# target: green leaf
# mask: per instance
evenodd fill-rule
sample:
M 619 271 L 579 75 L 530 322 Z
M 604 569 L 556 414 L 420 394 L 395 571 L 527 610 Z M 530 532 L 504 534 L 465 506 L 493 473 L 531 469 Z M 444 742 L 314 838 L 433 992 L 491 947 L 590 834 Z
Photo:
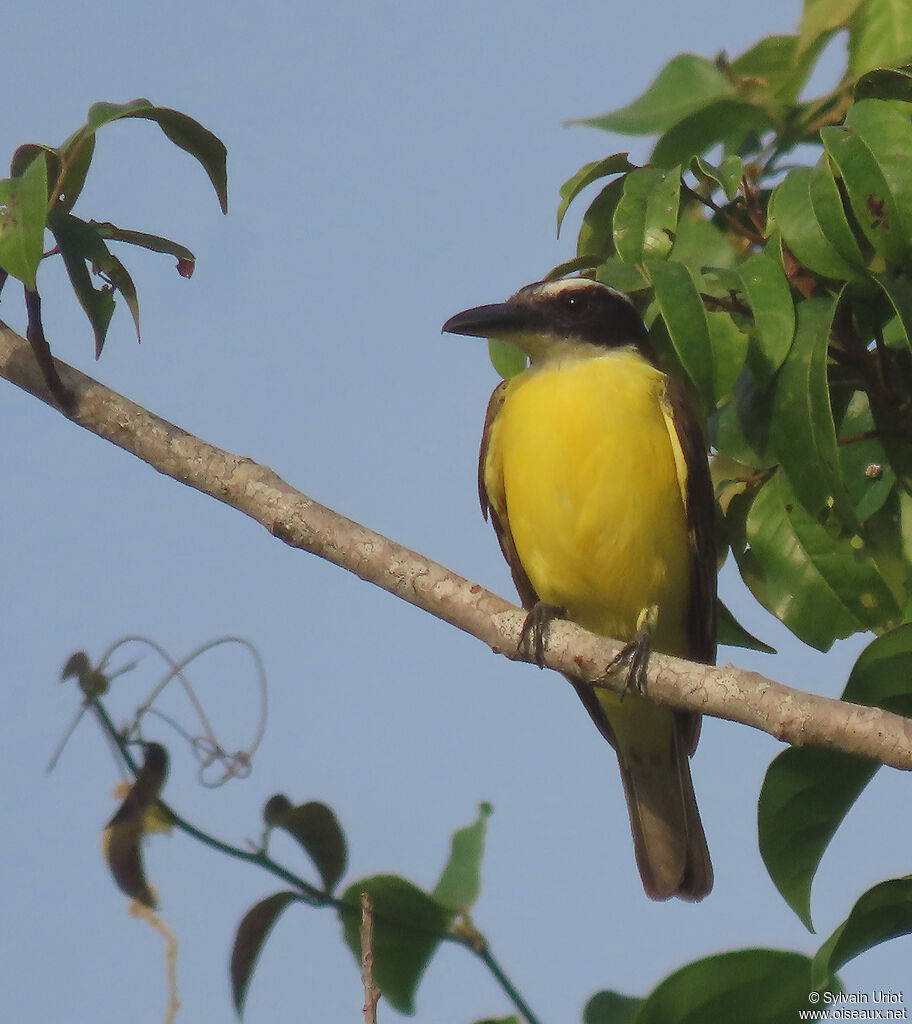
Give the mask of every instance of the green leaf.
M 0 181 L 0 268 L 19 280 L 33 292 L 36 287 L 36 273 L 42 254 L 47 205 L 47 168 L 45 156 L 39 152 L 20 174 Z
M 721 164 L 717 166 L 709 163 L 699 156 L 694 157 L 690 163 L 690 169 L 700 182 L 712 184 L 720 188 L 729 200 L 733 200 L 738 192 L 744 172 L 743 163 L 740 157 L 733 155 L 724 158 Z
M 290 891 L 283 891 L 274 894 L 254 905 L 245 915 L 239 925 L 232 949 L 230 961 L 230 976 L 234 1006 L 238 1016 L 242 1015 L 251 978 L 263 946 L 272 928 L 280 915 L 288 905 L 298 899 L 297 893 Z
M 624 134 L 648 135 L 665 131 L 673 125 L 718 99 L 735 96 L 735 90 L 728 77 L 714 62 L 693 54 L 681 54 L 672 59 L 661 71 L 649 88 L 634 102 L 622 108 L 596 117 L 573 120 L 570 124 L 582 124 Z
M 603 177 L 614 174 L 633 170 L 635 165 L 631 164 L 626 153 L 618 153 L 599 160 L 588 163 L 562 185 L 560 189 L 561 200 L 558 207 L 557 216 L 557 232 L 559 237 L 564 217 L 573 199 L 590 184 Z
M 662 168 L 680 164 L 688 165 L 694 156 L 701 155 L 722 141 L 730 151 L 739 149 L 748 137 L 771 126 L 769 116 L 763 108 L 738 100 L 726 98 L 708 105 L 670 127 L 657 141 L 649 162 Z
M 811 886 L 821 860 L 834 834 L 851 807 L 878 769 L 878 764 L 839 751 L 809 748 L 789 748 L 776 757 L 767 769 L 758 804 L 758 836 L 760 852 L 771 879 L 785 901 L 809 930 L 813 931 L 810 904 Z
M 690 269 L 683 264 L 667 261 L 649 261 L 646 268 L 655 288 L 655 297 L 676 353 L 689 377 L 701 395 L 708 397 L 713 396 L 715 380 L 712 341 L 706 314 L 697 284 Z
M 413 1015 L 415 994 L 419 980 L 451 922 L 452 913 L 431 897 L 402 878 L 390 875 L 378 875 L 353 883 L 341 897 L 347 908 L 339 913 L 343 924 L 343 935 L 359 966 L 361 962 L 360 921 L 360 895 L 365 892 L 370 895 L 375 912 L 374 935 L 374 972 L 376 982 L 387 1001 L 401 1013 Z
M 146 99 L 138 99 L 125 104 L 97 103 L 90 108 L 86 125 L 83 131 L 93 133 L 106 124 L 124 118 L 137 118 L 150 120 L 158 124 L 170 141 L 196 158 L 204 168 L 216 192 L 223 213 L 227 213 L 227 151 L 220 139 L 192 118 L 176 110 L 156 106 Z
M 897 334 L 903 339 L 908 349 L 912 352 L 912 282 L 906 277 L 889 273 L 873 274 L 874 279 L 887 297 L 896 314 L 895 324 L 898 328 Z
M 709 276 L 711 272 L 732 268 L 735 264 L 738 256 L 730 238 L 711 221 L 696 204 L 690 203 L 681 210 L 677 224 L 674 242 L 669 259 L 687 264 L 693 269 L 702 271 L 705 285 L 710 288 Z M 728 285 L 720 289 L 719 294 L 728 298 Z
M 437 902 L 455 912 L 463 912 L 469 910 L 477 900 L 481 885 L 480 873 L 488 818 L 492 812 L 491 804 L 484 803 L 479 806 L 478 818 L 473 824 L 455 832 L 452 838 L 450 857 L 432 894 Z
M 890 264 L 901 267 L 906 260 L 907 240 L 902 237 L 901 226 L 903 222 L 897 202 L 890 189 L 881 166 L 865 139 L 849 126 L 821 128 L 820 136 L 828 154 L 839 170 L 849 196 L 853 212 L 865 236 L 877 252 Z M 881 101 L 868 100 L 864 103 L 877 103 Z
M 874 433 L 875 426 L 867 395 L 864 391 L 855 391 L 840 425 L 840 437 L 844 439 L 855 439 L 839 445 L 841 473 L 848 497 L 854 508 L 858 521 L 864 523 L 885 504 L 896 482 L 896 478 L 881 441 Z
M 707 311 L 705 315 L 710 333 L 714 374 L 713 395 L 717 401 L 732 392 L 744 364 L 748 349 L 748 336 L 739 329 L 728 312 L 722 311 Z
M 748 1020 L 753 1024 L 795 1024 L 798 1010 L 809 1006 L 811 960 L 801 954 L 767 949 L 745 949 L 709 957 L 690 963 L 667 978 L 647 997 L 635 1019 L 637 1024 L 741 1024 Z
M 320 876 L 326 893 L 331 893 L 346 869 L 347 863 L 347 847 L 344 834 L 333 811 L 324 804 L 313 801 L 295 806 L 282 794 L 276 794 L 267 801 L 264 810 L 264 818 L 268 826 L 282 829 L 296 839 L 310 857 Z
M 822 34 L 846 27 L 856 10 L 865 0 L 805 0 L 803 13 L 799 29 L 798 53 L 800 54 L 813 45 Z
M 849 38 L 849 76 L 857 77 L 872 69 L 895 67 L 909 64 L 912 60 L 912 0 L 867 0 L 858 7 L 852 22 Z
M 671 250 L 677 218 L 680 195 L 680 167 L 665 172 L 654 166 L 631 171 L 624 179 L 623 192 L 614 215 L 614 242 L 618 253 L 626 262 L 639 263 L 646 257 L 664 258 Z
M 839 462 L 827 380 L 827 357 L 829 334 L 837 300 L 819 298 L 802 301 L 798 306 L 795 336 L 787 358 L 779 370 L 776 380 L 770 432 L 770 444 L 799 499 L 814 516 L 835 499 L 838 503 L 842 496 L 842 486 L 838 476 Z
M 741 266 L 741 278 L 754 318 L 754 329 L 751 335 L 750 364 L 755 373 L 764 381 L 769 381 L 785 360 L 791 347 L 795 329 L 795 310 L 789 286 L 775 247 L 768 247 L 763 251 L 752 256 Z
M 95 357 L 100 357 L 115 304 L 113 296 L 115 277 L 127 288 L 126 298 L 133 313 L 138 335 L 138 308 L 132 281 L 122 266 L 107 249 L 99 233 L 89 223 L 55 208 L 48 217 L 48 226 L 54 235 L 73 288 L 92 326 L 95 337 Z M 86 265 L 87 261 L 95 267 L 107 271 L 111 282 L 98 289 L 94 288 Z
M 640 265 L 627 263 L 617 257 L 608 257 L 598 267 L 596 271 L 596 280 L 628 295 L 640 291 L 644 291 L 652 287 L 651 281 L 644 273 Z
M 778 231 L 792 252 L 805 267 L 821 275 L 839 280 L 858 280 L 861 276 L 839 253 L 830 241 L 818 219 L 811 195 L 811 186 L 816 174 L 811 168 L 799 167 L 791 170 L 773 192 L 769 203 L 768 220 L 768 233 Z
M 896 219 L 883 229 L 899 235 L 907 257 L 912 257 L 912 175 L 910 171 L 910 154 L 912 150 L 912 127 L 909 104 L 873 99 L 867 99 L 856 103 L 848 112 L 845 123 L 866 143 L 882 174 L 890 195 L 893 199 Z
M 613 991 L 604 990 L 594 994 L 585 1006 L 583 1014 L 583 1024 L 632 1024 L 636 1021 L 638 1012 L 644 1001 L 639 998 L 624 995 Z
M 717 451 L 743 465 L 760 470 L 772 468 L 777 464 L 776 455 L 769 450 L 769 432 L 772 413 L 772 394 L 760 385 L 750 366 L 746 365 L 737 381 L 733 392 L 710 416 L 711 443 Z
M 765 592 L 757 598 L 803 641 L 820 650 L 828 650 L 834 641 L 868 629 L 890 628 L 900 616 L 895 599 L 860 537 L 835 537 L 804 509 L 781 472 L 777 472 L 760 490 L 752 505 L 746 524 L 747 536 L 757 565 L 763 573 Z
M 603 188 L 590 205 L 584 215 L 578 236 L 577 250 L 578 256 L 591 255 L 601 259 L 609 258 L 615 253 L 614 230 L 614 213 L 623 194 L 625 178 L 616 179 Z
M 874 639 L 857 659 L 842 695 L 841 699 L 859 704 L 877 706 L 906 717 L 912 717 L 912 623 L 905 623 Z
M 57 208 L 65 212 L 69 212 L 82 192 L 95 149 L 95 134 L 80 133 L 71 143 L 60 148 L 59 155 L 60 166 L 53 184 L 53 194 L 50 198 Z
M 859 274 L 865 274 L 867 267 L 867 260 L 860 247 L 854 231 L 849 223 L 838 186 L 832 172 L 830 159 L 824 154 L 815 167 L 808 181 L 808 189 L 814 216 L 824 236 L 836 252 Z
M 878 770 L 880 764 L 837 751 L 809 748 L 791 748 L 778 756 L 767 771 L 758 806 L 760 849 L 769 874 L 785 900 L 810 930 L 811 926 L 809 903 L 812 881 L 826 848 L 857 797 Z M 873 640 L 857 659 L 841 698 L 850 702 L 881 707 L 906 716 L 912 715 L 912 624 L 906 623 Z
M 599 257 L 592 255 L 583 255 L 574 257 L 556 266 L 544 276 L 543 280 L 548 281 L 558 280 L 568 275 L 588 273 L 588 277 L 596 269 L 600 262 Z
M 489 358 L 494 368 L 503 379 L 508 379 L 517 375 L 525 370 L 528 364 L 527 356 L 522 350 L 510 342 L 492 338 L 488 340 Z
M 152 251 L 173 255 L 180 261 L 191 264 L 195 263 L 195 256 L 191 250 L 179 243 L 160 236 L 132 230 L 120 228 L 109 222 L 98 222 L 93 220 L 88 222 L 94 227 L 102 238 L 126 243 L 142 247 Z
M 735 617 L 721 600 L 717 600 L 717 621 L 718 625 L 717 634 L 718 644 L 754 650 L 769 654 L 777 654 L 776 650 L 750 633 Z
M 791 35 L 775 35 L 763 38 L 728 65 L 730 73 L 742 79 L 741 91 L 745 92 L 755 101 L 769 103 L 794 104 L 808 78 L 823 45 L 828 37 L 824 34 L 818 37 L 816 45 L 807 48 L 799 54 L 799 37 Z
M 847 918 L 821 947 L 814 958 L 812 969 L 812 984 L 823 984 L 845 964 L 863 952 L 885 941 L 912 933 L 912 875 L 882 882 L 865 892 L 856 902 Z

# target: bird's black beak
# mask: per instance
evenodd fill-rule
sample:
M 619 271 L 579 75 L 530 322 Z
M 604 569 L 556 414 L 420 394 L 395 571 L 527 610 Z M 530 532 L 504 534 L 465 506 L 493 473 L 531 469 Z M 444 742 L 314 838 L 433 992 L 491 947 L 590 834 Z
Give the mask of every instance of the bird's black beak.
M 505 338 L 527 327 L 527 317 L 523 315 L 523 311 L 510 302 L 505 302 L 477 307 L 458 313 L 446 321 L 442 328 L 442 333 L 450 333 L 485 338 Z

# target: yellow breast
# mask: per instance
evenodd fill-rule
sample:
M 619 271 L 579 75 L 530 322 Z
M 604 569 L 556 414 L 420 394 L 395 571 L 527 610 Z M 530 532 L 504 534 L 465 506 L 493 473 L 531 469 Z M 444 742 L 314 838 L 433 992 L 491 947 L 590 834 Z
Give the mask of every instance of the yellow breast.
M 562 362 L 528 370 L 510 382 L 502 409 L 493 425 L 485 468 L 485 482 L 493 507 L 509 524 L 522 565 L 541 600 L 566 608 L 570 618 L 601 634 L 625 639 L 633 636 L 640 611 L 656 604 L 660 616 L 653 637 L 654 649 L 687 656 L 688 648 L 686 624 L 690 583 L 690 557 L 684 491 L 686 469 L 666 401 L 663 375 L 633 351 L 614 351 L 597 357 Z

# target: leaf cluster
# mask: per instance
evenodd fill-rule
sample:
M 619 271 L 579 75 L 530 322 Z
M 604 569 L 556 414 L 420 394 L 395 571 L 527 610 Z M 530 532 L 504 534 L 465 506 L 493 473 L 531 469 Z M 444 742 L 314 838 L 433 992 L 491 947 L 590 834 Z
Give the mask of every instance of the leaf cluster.
M 635 166 L 621 153 L 582 167 L 561 189 L 558 231 L 571 204 L 592 184 L 600 187 L 581 218 L 576 258 L 553 273 L 580 270 L 633 296 L 643 313 L 664 366 L 687 383 L 707 422 L 720 510 L 720 548 L 731 552 L 753 596 L 802 640 L 821 650 L 859 631 L 887 632 L 909 619 L 912 578 L 908 559 L 912 434 L 912 118 L 912 18 L 884 0 L 838 3 L 810 2 L 798 33 L 768 37 L 734 59 L 680 55 L 669 62 L 642 96 L 619 110 L 575 123 L 631 134 L 659 134 L 647 166 Z M 839 85 L 826 96 L 804 100 L 802 91 L 826 42 L 840 29 L 848 32 L 849 65 Z M 720 641 L 754 645 L 725 613 Z
M 48 256 L 61 256 L 75 294 L 93 329 L 96 359 L 100 356 L 115 305 L 115 293 L 119 293 L 131 312 L 138 340 L 140 336 L 138 295 L 133 279 L 120 259 L 109 250 L 108 242 L 119 242 L 175 256 L 180 276 L 191 277 L 196 260 L 192 252 L 182 244 L 148 232 L 121 228 L 109 222 L 82 219 L 72 212 L 85 184 L 94 154 L 97 132 L 107 124 L 125 119 L 140 119 L 155 122 L 170 141 L 196 158 L 205 170 L 215 190 L 223 212 L 227 212 L 226 147 L 215 135 L 184 113 L 138 99 L 124 104 L 96 103 L 90 108 L 86 122 L 57 147 L 32 142 L 19 147 L 11 158 L 10 177 L 0 181 L 0 290 L 9 276 L 23 283 L 28 317 L 28 337 L 49 386 L 63 409 L 68 409 L 71 401 L 57 374 L 43 327 L 37 277 L 40 262 Z M 45 231 L 54 237 L 55 247 L 44 252 Z

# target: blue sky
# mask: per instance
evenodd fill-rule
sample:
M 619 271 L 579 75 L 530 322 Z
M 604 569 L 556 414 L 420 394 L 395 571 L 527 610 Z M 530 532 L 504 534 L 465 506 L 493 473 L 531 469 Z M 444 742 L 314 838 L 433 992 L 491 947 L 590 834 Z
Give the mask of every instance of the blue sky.
M 439 335 L 441 322 L 463 307 L 501 299 L 573 254 L 578 211 L 555 241 L 556 190 L 581 164 L 632 142 L 561 122 L 627 103 L 677 51 L 736 54 L 761 36 L 795 28 L 798 4 L 576 3 L 568 14 L 544 2 L 291 5 L 270 0 L 236 10 L 170 2 L 83 15 L 56 0 L 4 12 L 2 153 L 29 139 L 56 144 L 81 123 L 91 102 L 142 97 L 189 112 L 221 136 L 229 148 L 230 214 L 224 219 L 202 171 L 148 123 L 114 124 L 99 135 L 95 170 L 76 213 L 178 238 L 197 253 L 196 276 L 181 280 L 168 257 L 125 254 L 139 288 L 144 342 L 137 348 L 126 309 L 118 309 L 101 362 L 93 364 L 90 331 L 55 265 L 41 268 L 47 330 L 55 353 L 175 423 L 221 446 L 265 462 L 306 493 L 509 597 L 513 586 L 474 495 L 477 440 L 494 375 L 481 342 Z M 273 792 L 330 803 L 349 834 L 350 879 L 389 870 L 433 886 L 455 828 L 472 820 L 481 799 L 494 803 L 477 924 L 542 1020 L 572 1020 L 600 987 L 642 994 L 684 961 L 727 948 L 764 945 L 812 952 L 817 946 L 770 885 L 756 849 L 756 798 L 766 765 L 781 747 L 773 739 L 729 723 L 707 720 L 693 775 L 716 870 L 716 890 L 701 906 L 650 903 L 639 888 L 614 757 L 561 679 L 494 657 L 480 644 L 318 560 L 287 549 L 245 518 L 159 475 L 6 385 L 0 409 L 4 437 L 3 639 L 7 703 L 0 725 L 3 759 L 0 978 L 8 1020 L 160 1022 L 166 1000 L 160 938 L 129 916 L 100 859 L 99 831 L 114 810 L 115 768 L 100 734 L 84 721 L 50 777 L 43 768 L 77 706 L 75 692 L 55 682 L 67 654 L 83 647 L 94 657 L 122 634 L 145 633 L 179 657 L 209 638 L 239 632 L 259 646 L 268 670 L 272 719 L 250 777 L 211 792 L 196 785 L 191 755 L 162 727 L 175 759 L 166 796 L 182 812 L 228 840 L 258 837 L 262 803 Z M 151 841 L 145 858 L 166 920 L 179 936 L 180 1020 L 232 1020 L 226 966 L 233 930 L 247 907 L 279 886 L 176 835 Z M 356 1020 L 363 999 L 356 970 L 331 913 L 300 911 L 281 920 L 253 979 L 245 1020 Z M 884 771 L 860 801 L 824 862 L 812 902 L 821 939 L 842 920 L 857 895 L 880 879 L 905 874 L 912 827 L 892 810 L 908 798 L 899 773 Z M 720 657 L 819 693 L 838 695 L 862 640 L 822 657 L 804 652 L 725 575 L 722 593 L 751 627 L 783 652 L 774 659 L 724 649 Z M 509 1011 L 494 983 L 464 951 L 444 948 L 419 989 L 418 1019 L 453 1024 Z M 193 676 L 228 748 L 242 747 L 252 731 L 256 702 L 245 658 L 219 653 Z M 847 991 L 903 990 L 911 948 L 908 938 L 868 954 L 843 972 Z M 118 682 L 111 705 L 119 722 L 162 673 L 151 655 Z M 5 288 L 0 317 L 21 330 L 24 316 L 14 287 Z M 275 844 L 275 855 L 299 864 L 293 845 Z

